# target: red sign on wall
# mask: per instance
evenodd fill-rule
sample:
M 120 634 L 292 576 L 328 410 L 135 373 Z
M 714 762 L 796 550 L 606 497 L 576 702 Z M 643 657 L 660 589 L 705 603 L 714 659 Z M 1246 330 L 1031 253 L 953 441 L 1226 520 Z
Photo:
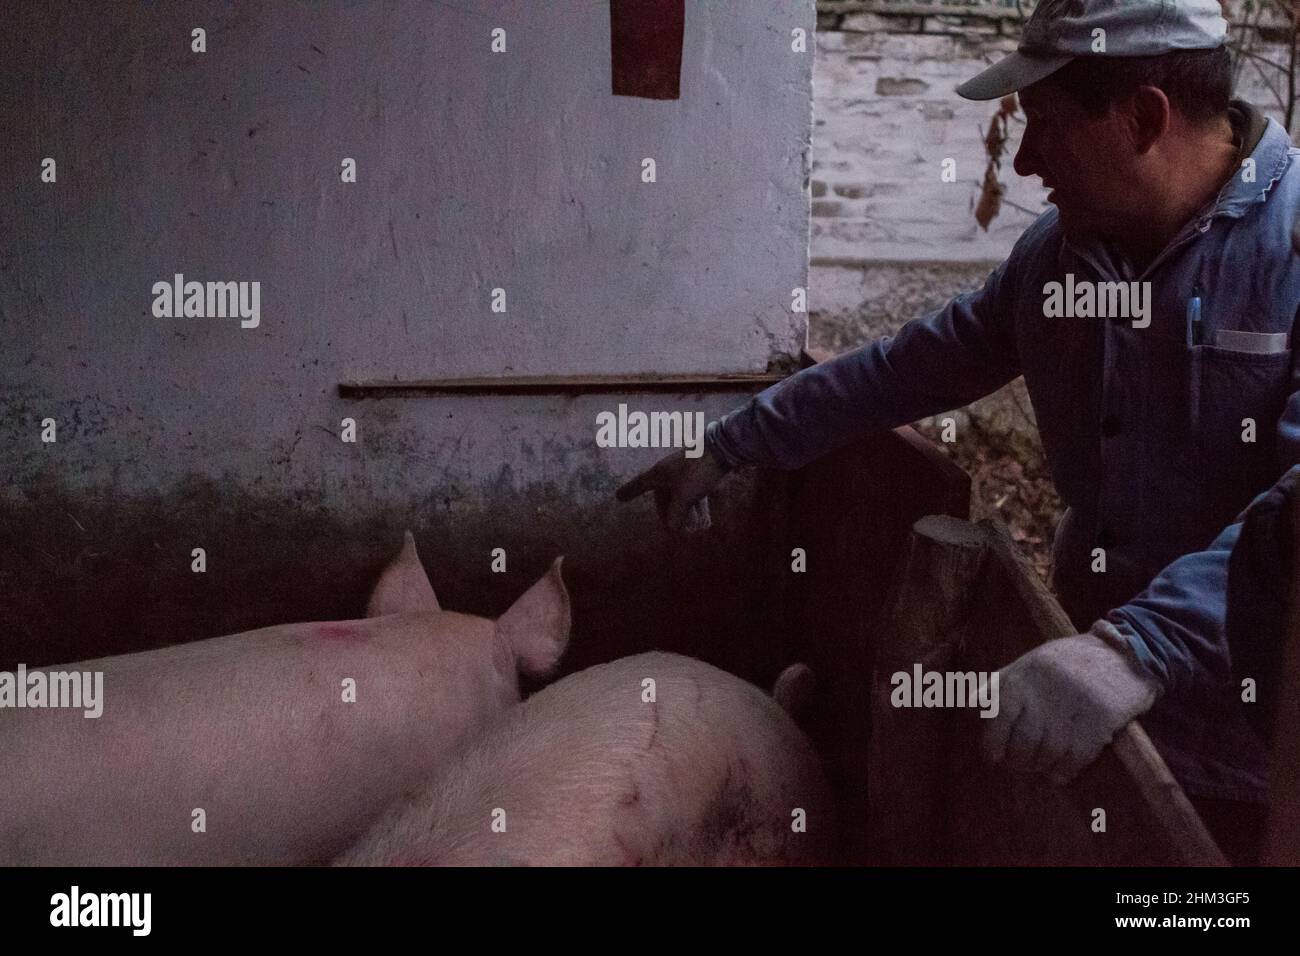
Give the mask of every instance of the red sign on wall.
M 680 99 L 680 77 L 684 27 L 684 0 L 610 0 L 612 68 L 612 90 L 614 95 L 633 96 L 655 99 Z

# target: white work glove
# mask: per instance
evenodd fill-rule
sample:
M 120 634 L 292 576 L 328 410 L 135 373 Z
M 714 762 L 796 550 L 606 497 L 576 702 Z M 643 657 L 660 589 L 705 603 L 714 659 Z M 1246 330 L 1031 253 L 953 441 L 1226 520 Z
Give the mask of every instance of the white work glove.
M 1162 688 L 1153 678 L 1139 672 L 1126 654 L 1096 635 L 1105 632 L 1114 643 L 1123 642 L 1111 624 L 1102 619 L 1094 624 L 1091 632 L 1053 640 L 1023 655 L 999 672 L 999 713 L 984 727 L 983 744 L 987 758 L 1015 769 L 1045 773 L 1056 785 L 1067 783 L 1096 758 L 1122 727 L 1151 708 Z

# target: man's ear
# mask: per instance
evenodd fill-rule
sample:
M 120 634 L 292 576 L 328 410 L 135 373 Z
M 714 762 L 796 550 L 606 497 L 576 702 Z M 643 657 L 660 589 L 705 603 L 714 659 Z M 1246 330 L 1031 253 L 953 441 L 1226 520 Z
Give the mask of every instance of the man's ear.
M 1144 155 L 1161 139 L 1167 134 L 1173 121 L 1173 109 L 1165 93 L 1156 86 L 1145 85 L 1138 88 L 1122 107 L 1134 150 L 1139 155 Z

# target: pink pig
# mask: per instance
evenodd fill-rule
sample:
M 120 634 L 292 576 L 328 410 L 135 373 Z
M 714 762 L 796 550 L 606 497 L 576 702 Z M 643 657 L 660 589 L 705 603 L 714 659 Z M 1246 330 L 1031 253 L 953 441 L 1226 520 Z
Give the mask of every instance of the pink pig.
M 392 801 L 421 784 L 459 741 L 519 699 L 517 670 L 540 675 L 554 668 L 569 638 L 570 606 L 560 573 L 561 558 L 496 621 L 440 610 L 408 531 L 401 554 L 384 572 L 371 597 L 366 620 L 289 624 L 155 650 L 43 670 L 103 672 L 103 716 L 88 720 L 81 710 L 0 709 L 0 865 L 295 864 L 328 860 L 353 843 Z
M 593 667 L 555 682 L 507 713 L 436 772 L 428 786 L 394 806 L 355 847 L 336 861 L 340 865 L 642 865 L 811 864 L 831 861 L 834 837 L 830 792 L 810 743 L 786 712 L 813 676 L 802 664 L 788 669 L 777 682 L 777 701 L 741 679 L 697 660 L 664 653 L 646 653 Z

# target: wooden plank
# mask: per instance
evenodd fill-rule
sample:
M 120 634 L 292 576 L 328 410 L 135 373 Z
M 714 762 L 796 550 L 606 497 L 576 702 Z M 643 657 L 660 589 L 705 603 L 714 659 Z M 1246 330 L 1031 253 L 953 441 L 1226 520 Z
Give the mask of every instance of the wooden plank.
M 974 710 L 920 711 L 893 719 L 878 714 L 874 728 L 894 740 L 873 739 L 872 753 L 902 753 L 890 763 L 873 761 L 872 827 L 896 834 L 889 862 L 971 865 L 1226 865 L 1226 860 L 1138 723 L 1131 723 L 1093 765 L 1068 787 L 1055 787 L 1038 775 L 1018 774 L 988 764 L 980 752 L 981 719 Z M 900 667 L 916 656 L 926 670 L 993 672 L 1044 641 L 1074 634 L 1074 626 L 1000 523 L 986 521 L 967 526 L 981 541 L 982 565 L 975 571 L 961 554 L 938 558 L 944 545 L 932 519 L 916 527 L 913 535 L 930 539 L 927 549 L 909 554 L 930 554 L 938 563 L 932 584 L 909 560 L 903 564 L 891 629 L 880 632 L 877 659 Z M 971 544 L 954 530 L 943 532 L 949 546 L 969 553 Z M 878 705 L 887 689 L 878 678 L 873 687 Z M 1097 810 L 1104 811 L 1105 829 L 1096 828 Z M 968 592 L 964 602 L 951 592 L 963 588 Z M 916 836 L 928 827 L 934 831 L 928 840 Z M 942 759 L 946 765 L 936 774 L 933 762 Z M 897 643 L 899 651 L 887 650 L 887 642 Z
M 872 703 L 869 766 L 870 833 L 873 862 L 879 865 L 934 865 L 944 862 L 947 852 L 942 843 L 949 812 L 946 799 L 952 735 L 947 732 L 948 712 L 929 709 L 896 708 L 891 704 L 893 674 L 912 674 L 916 666 L 927 672 L 951 670 L 957 649 L 952 638 L 970 612 L 969 604 L 984 560 L 985 538 L 969 521 L 930 515 L 917 522 L 899 557 L 899 569 L 881 632 L 889 636 L 876 649 L 870 690 Z
M 818 690 L 805 727 L 825 757 L 829 776 L 839 796 L 849 862 L 873 862 L 880 857 L 870 830 L 872 710 L 870 697 L 863 689 L 870 686 L 880 620 L 903 536 L 893 521 L 880 519 L 911 511 L 921 491 L 886 505 L 872 496 L 850 500 L 872 474 L 872 469 L 844 461 L 819 463 L 816 475 L 809 475 L 791 499 L 791 529 L 803 529 L 785 544 L 805 547 L 809 562 L 808 574 L 790 575 L 788 559 L 784 568 L 785 607 L 792 609 L 784 630 L 795 645 L 787 651 L 786 659 L 807 661 L 818 676 Z M 858 475 L 857 482 L 835 476 Z
M 1117 734 L 1112 746 L 1114 754 L 1136 786 L 1174 848 L 1179 852 L 1181 863 L 1193 866 L 1228 866 L 1229 862 L 1218 846 L 1144 730 L 1137 721 L 1133 721 Z
M 962 803 L 951 824 L 961 862 L 992 862 L 1155 865 L 1165 864 L 1228 865 L 1225 858 L 1138 722 L 1131 722 L 1088 770 L 1067 788 L 1055 788 L 1039 776 L 1011 774 L 999 768 L 972 768 L 970 761 L 963 763 Z M 989 540 L 980 600 L 968 624 L 959 661 L 960 670 L 996 670 L 1045 641 L 1076 634 L 1076 628 L 1000 522 L 981 521 Z M 982 846 L 970 840 L 977 831 L 968 824 L 972 814 L 982 815 L 1008 830 L 1009 841 Z M 1096 809 L 1105 810 L 1106 830 L 1098 833 L 1092 826 Z M 966 726 L 965 734 L 977 734 L 978 727 Z M 977 775 L 980 783 L 972 787 L 971 775 Z M 969 744 L 960 751 L 973 752 Z
M 867 432 L 859 440 L 787 475 L 783 509 L 773 519 L 772 563 L 768 570 L 768 591 L 778 596 L 782 613 L 772 629 L 785 663 L 801 660 L 813 667 L 819 683 L 802 724 L 821 750 L 840 805 L 845 863 L 871 863 L 876 857 L 868 833 L 868 770 L 871 704 L 867 695 L 877 637 L 899 556 L 916 521 L 928 514 L 969 515 L 970 478 L 928 440 L 907 426 Z M 793 574 L 791 552 L 797 546 L 807 554 L 807 572 Z
M 728 391 L 746 387 L 764 388 L 785 379 L 785 373 L 722 373 L 528 376 L 502 376 L 409 380 L 376 380 L 338 383 L 339 396 L 347 398 L 390 397 L 405 395 L 459 393 L 484 394 L 513 394 L 619 392 L 670 392 L 674 393 Z
M 819 687 L 806 728 L 825 757 L 828 774 L 839 795 L 849 862 L 862 863 L 877 859 L 869 830 L 871 710 L 869 687 L 881 623 L 896 565 L 912 524 L 927 512 L 969 512 L 969 477 L 945 458 L 928 456 L 918 445 L 926 440 L 905 429 L 875 433 L 789 476 L 788 532 L 779 553 L 786 555 L 781 582 L 789 614 L 785 630 L 794 645 L 787 653 L 788 660 L 806 660 L 818 675 Z M 789 554 L 797 545 L 808 555 L 808 573 L 791 575 Z

